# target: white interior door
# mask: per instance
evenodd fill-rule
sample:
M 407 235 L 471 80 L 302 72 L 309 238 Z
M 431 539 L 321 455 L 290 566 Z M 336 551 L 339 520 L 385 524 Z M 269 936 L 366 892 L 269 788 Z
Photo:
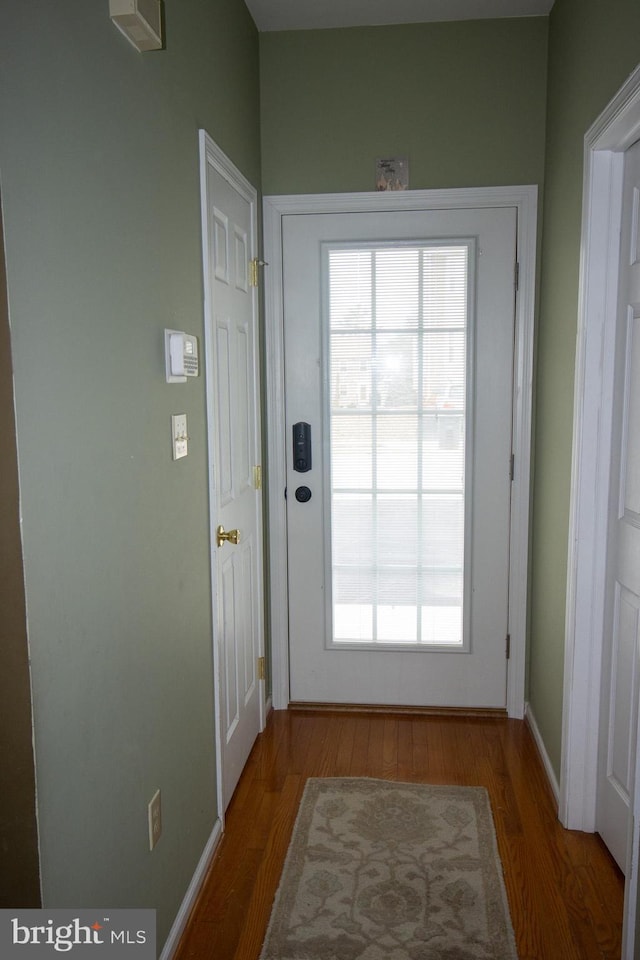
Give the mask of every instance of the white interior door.
M 616 366 L 611 480 L 612 500 L 609 526 L 607 623 L 603 656 L 599 765 L 596 826 L 622 870 L 626 872 L 631 801 L 634 781 L 638 714 L 640 619 L 640 143 L 636 143 L 625 154 L 616 353 Z
M 287 433 L 287 509 L 289 584 L 290 693 L 292 701 L 487 707 L 505 707 L 512 429 L 516 210 L 501 209 L 298 215 L 283 218 L 285 378 Z M 311 436 L 309 470 L 302 435 L 306 430 Z
M 250 283 L 250 263 L 256 245 L 256 194 L 254 189 L 204 135 L 204 174 L 205 266 L 208 386 L 210 423 L 210 466 L 212 545 L 216 622 L 214 626 L 219 703 L 218 707 L 223 807 L 227 807 L 254 742 L 264 722 L 263 682 L 259 678 L 259 662 L 263 649 L 262 566 L 262 523 L 259 475 L 260 451 L 258 338 L 257 327 L 257 290 Z

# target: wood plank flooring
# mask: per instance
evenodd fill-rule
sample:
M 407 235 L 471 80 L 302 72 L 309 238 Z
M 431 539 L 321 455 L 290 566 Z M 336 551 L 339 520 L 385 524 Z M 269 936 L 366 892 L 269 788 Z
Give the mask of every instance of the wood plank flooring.
M 430 783 L 484 785 L 489 791 L 520 960 L 620 960 L 624 879 L 598 836 L 566 831 L 558 823 L 555 804 L 532 736 L 525 722 L 506 719 L 285 711 L 272 712 L 265 732 L 258 738 L 227 813 L 225 831 L 174 960 L 257 960 L 259 955 L 305 780 L 312 776 L 362 776 Z

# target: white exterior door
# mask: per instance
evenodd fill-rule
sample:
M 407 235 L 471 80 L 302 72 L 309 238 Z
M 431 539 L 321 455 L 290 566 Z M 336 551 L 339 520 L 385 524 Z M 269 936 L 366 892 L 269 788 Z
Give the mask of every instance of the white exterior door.
M 636 143 L 625 155 L 616 352 L 615 394 L 611 470 L 611 505 L 607 572 L 608 588 L 605 640 L 603 660 L 597 811 L 596 826 L 621 869 L 626 872 L 631 801 L 634 785 L 638 713 L 640 634 L 640 143 Z
M 256 194 L 254 189 L 202 133 L 205 288 L 207 328 L 207 355 L 213 584 L 215 599 L 214 618 L 219 734 L 221 760 L 222 800 L 226 809 L 264 719 L 264 684 L 259 678 L 259 659 L 263 652 L 262 551 L 262 519 L 259 475 L 260 449 L 257 289 L 250 285 L 250 262 L 256 250 Z
M 291 701 L 505 708 L 506 698 L 514 327 L 514 273 L 516 254 L 516 210 L 510 208 L 312 215 L 283 217 L 283 246 L 290 660 Z

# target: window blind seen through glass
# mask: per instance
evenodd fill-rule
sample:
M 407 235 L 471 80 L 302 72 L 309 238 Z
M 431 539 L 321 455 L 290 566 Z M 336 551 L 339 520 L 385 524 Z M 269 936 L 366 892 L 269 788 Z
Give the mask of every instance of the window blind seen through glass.
M 328 254 L 329 324 L 329 417 L 331 460 L 331 527 L 333 643 L 361 644 L 461 646 L 463 639 L 465 512 L 465 434 L 468 303 L 468 245 L 460 244 L 331 249 Z

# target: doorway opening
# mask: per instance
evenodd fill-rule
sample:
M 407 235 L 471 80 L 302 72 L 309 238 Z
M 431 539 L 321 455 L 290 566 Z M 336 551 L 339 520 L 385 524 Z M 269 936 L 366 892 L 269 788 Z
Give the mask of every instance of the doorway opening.
M 537 192 L 535 187 L 507 187 L 448 191 L 413 191 L 402 195 L 380 194 L 328 195 L 293 197 L 267 197 L 264 202 L 265 256 L 270 265 L 266 278 L 266 375 L 269 469 L 271 612 L 273 703 L 276 708 L 286 708 L 290 701 L 289 597 L 287 540 L 286 467 L 290 439 L 286 427 L 285 353 L 284 338 L 283 230 L 286 224 L 304 216 L 336 214 L 451 211 L 514 208 L 516 215 L 516 243 L 519 266 L 519 287 L 516 294 L 512 402 L 514 471 L 511 492 L 511 514 L 509 520 L 509 577 L 511 592 L 508 614 L 508 630 L 511 640 L 511 655 L 507 662 L 507 712 L 512 718 L 524 715 L 524 686 L 529 508 L 532 360 L 533 356 L 533 318 Z

